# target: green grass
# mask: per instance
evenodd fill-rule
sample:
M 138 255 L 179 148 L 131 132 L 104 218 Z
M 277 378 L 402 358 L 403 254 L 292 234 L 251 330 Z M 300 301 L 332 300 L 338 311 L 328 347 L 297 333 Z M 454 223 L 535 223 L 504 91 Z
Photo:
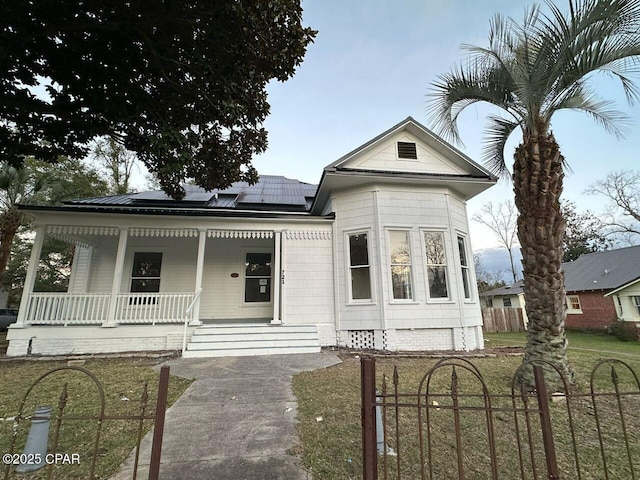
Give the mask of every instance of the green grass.
M 102 385 L 105 396 L 105 414 L 110 415 L 136 415 L 140 413 L 143 385 L 147 382 L 149 395 L 146 413 L 151 416 L 155 411 L 159 374 L 150 368 L 157 361 L 149 359 L 106 359 L 87 361 L 83 367 L 93 373 Z M 65 415 L 96 415 L 99 410 L 100 400 L 97 387 L 84 373 L 65 370 L 54 373 L 37 384 L 28 396 L 24 411 L 25 415 L 32 415 L 36 406 L 49 405 L 54 408 L 52 416 L 56 413 L 64 384 L 67 383 L 67 397 Z M 65 362 L 9 362 L 0 364 L 0 419 L 6 419 L 0 423 L 0 454 L 9 452 L 14 422 L 7 419 L 17 414 L 21 402 L 27 390 L 37 378 L 54 368 L 66 365 Z M 78 421 L 68 420 L 62 423 L 58 449 L 59 453 L 80 454 L 80 464 L 54 468 L 52 478 L 68 480 L 87 478 L 92 457 L 97 421 L 89 420 Z M 118 420 L 105 420 L 102 427 L 97 459 L 96 478 L 108 478 L 116 472 L 121 464 L 135 446 L 138 434 L 138 422 Z M 190 381 L 170 376 L 168 399 L 169 405 L 173 404 L 189 385 Z M 15 452 L 22 453 L 30 422 L 22 421 L 19 427 Z M 54 422 L 51 421 L 49 447 L 53 442 Z M 45 469 L 28 478 L 45 478 Z M 151 420 L 144 423 L 143 433 L 151 428 Z M 0 467 L 0 476 L 5 471 Z
M 640 357 L 640 342 L 623 342 L 617 339 L 615 336 L 597 333 L 566 332 L 569 343 L 569 352 L 578 352 L 585 351 L 605 353 L 610 353 L 614 356 L 618 356 L 622 359 L 628 356 L 636 357 Z M 510 346 L 524 346 L 526 342 L 525 332 L 503 332 L 501 333 L 488 333 L 484 334 L 485 342 L 485 347 Z
M 342 364 L 322 370 L 302 373 L 294 377 L 293 387 L 299 403 L 299 431 L 302 442 L 303 463 L 312 471 L 315 480 L 360 479 L 362 474 L 360 411 L 360 368 L 358 359 L 347 356 Z M 606 338 L 587 338 L 582 334 L 570 334 L 572 345 L 581 345 L 570 350 L 569 355 L 577 375 L 579 392 L 587 392 L 590 370 L 600 358 L 619 357 L 640 373 L 640 355 L 635 356 L 629 344 Z M 583 398 L 571 400 L 583 480 L 602 478 L 600 450 L 595 431 L 595 418 L 591 402 Z M 462 438 L 466 478 L 479 479 L 490 478 L 485 413 L 462 413 Z M 457 479 L 452 413 L 444 407 L 451 402 L 450 396 L 437 400 L 442 407 L 439 411 L 431 410 L 432 438 L 435 446 L 433 460 L 434 478 Z M 381 388 L 384 374 L 389 388 L 394 366 L 398 366 L 400 378 L 400 392 L 416 394 L 421 379 L 437 360 L 377 357 L 377 386 Z M 605 441 L 608 465 L 612 473 L 609 478 L 630 478 L 624 446 L 618 424 L 614 420 L 618 406 L 610 403 L 598 403 L 599 416 L 605 426 Z M 500 478 L 520 478 L 512 412 L 494 412 L 494 420 Z M 420 467 L 417 409 L 401 409 L 398 421 L 400 425 L 402 478 L 411 479 L 420 478 Z M 522 361 L 521 357 L 499 356 L 495 358 L 478 358 L 471 361 L 480 371 L 491 394 L 509 394 L 513 374 Z M 554 432 L 562 478 L 576 478 L 572 460 L 566 414 L 566 402 L 551 403 L 554 422 Z M 636 471 L 640 470 L 640 416 L 636 414 L 640 407 L 640 398 L 624 398 L 623 403 Z M 478 382 L 462 369 L 458 369 L 460 388 L 467 393 L 478 393 Z M 451 381 L 450 371 L 433 376 L 435 392 L 449 392 Z M 490 335 L 490 344 L 513 345 L 525 336 L 509 335 L 503 339 L 501 335 Z M 621 368 L 617 368 L 623 389 L 631 387 L 631 377 Z M 600 370 L 597 385 L 606 385 L 610 368 Z M 494 400 L 493 407 L 510 406 L 512 401 L 504 398 Z M 388 442 L 395 448 L 395 433 L 392 428 L 388 432 Z M 394 426 L 394 410 L 388 409 L 388 425 Z M 544 471 L 544 461 L 538 456 L 538 476 Z M 388 456 L 389 467 L 395 466 L 396 457 Z M 464 399 L 468 406 L 477 405 L 477 400 Z M 592 352 L 600 348 L 614 354 Z M 388 478 L 397 478 L 392 467 Z M 532 416 L 533 425 L 537 417 Z

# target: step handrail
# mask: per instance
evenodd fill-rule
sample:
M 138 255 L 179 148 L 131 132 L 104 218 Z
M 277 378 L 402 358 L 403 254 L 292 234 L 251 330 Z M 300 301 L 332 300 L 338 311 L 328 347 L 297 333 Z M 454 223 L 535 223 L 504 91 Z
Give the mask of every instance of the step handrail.
M 186 350 L 187 329 L 190 315 L 197 301 L 198 302 L 203 289 L 201 288 L 196 291 L 196 292 L 192 301 L 189 305 L 185 311 L 184 322 L 183 336 L 182 349 L 182 355 L 183 357 Z

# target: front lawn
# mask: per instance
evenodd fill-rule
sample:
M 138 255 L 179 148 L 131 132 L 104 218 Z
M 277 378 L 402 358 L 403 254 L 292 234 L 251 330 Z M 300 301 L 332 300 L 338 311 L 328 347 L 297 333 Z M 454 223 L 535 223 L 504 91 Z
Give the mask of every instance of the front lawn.
M 155 410 L 159 373 L 150 368 L 158 360 L 146 359 L 97 359 L 88 361 L 83 366 L 97 377 L 104 390 L 107 415 L 138 415 L 140 411 L 140 402 L 144 384 L 148 382 L 148 394 L 147 415 L 153 415 Z M 98 411 L 100 398 L 94 383 L 84 374 L 65 370 L 51 375 L 38 384 L 30 394 L 24 411 L 26 415 L 32 415 L 36 406 L 48 405 L 53 407 L 52 418 L 56 414 L 64 384 L 68 385 L 65 415 L 95 415 Z M 13 416 L 17 414 L 20 403 L 27 390 L 38 377 L 54 368 L 64 366 L 65 362 L 37 361 L 3 362 L 0 366 L 0 453 L 8 453 L 12 436 Z M 96 478 L 108 478 L 113 475 L 136 444 L 138 433 L 138 422 L 119 420 L 104 420 L 100 439 L 96 471 Z M 62 424 L 58 452 L 80 455 L 80 464 L 55 468 L 52 479 L 87 479 L 91 461 L 97 422 L 92 420 L 77 421 L 69 420 Z M 171 375 L 169 383 L 168 404 L 173 404 L 191 382 Z M 20 426 L 16 453 L 22 453 L 30 422 L 25 420 Z M 150 429 L 152 420 L 144 423 L 144 433 Z M 28 478 L 46 478 L 43 470 L 38 474 Z M 51 422 L 49 448 L 52 446 L 53 422 Z M 5 470 L 0 464 L 0 477 Z
M 313 473 L 314 480 L 359 479 L 362 475 L 360 408 L 360 359 L 345 355 L 343 363 L 326 369 L 302 373 L 294 377 L 293 387 L 299 403 L 299 433 L 302 441 L 303 463 Z M 589 372 L 600 358 L 619 357 L 640 373 L 640 353 L 635 347 L 611 337 L 597 338 L 571 333 L 570 359 L 576 371 L 580 392 L 588 392 Z M 580 449 L 582 479 L 601 478 L 599 444 L 595 434 L 594 413 L 589 400 L 571 400 L 572 409 L 575 402 L 576 431 Z M 462 440 L 465 450 L 466 478 L 484 479 L 492 477 L 487 465 L 488 448 L 481 438 L 487 430 L 483 414 L 462 414 Z M 381 387 L 383 374 L 387 376 L 387 384 L 390 389 L 394 364 L 398 367 L 400 378 L 400 392 L 416 393 L 420 379 L 437 360 L 382 357 L 377 358 L 377 387 Z M 520 478 L 512 413 L 494 412 L 500 478 Z M 448 409 L 432 412 L 434 420 L 438 415 L 442 423 L 435 427 L 438 447 L 434 452 L 435 478 L 457 478 L 452 418 Z M 509 393 L 512 376 L 522 360 L 520 356 L 498 356 L 494 358 L 476 358 L 471 361 L 480 371 L 491 394 Z M 420 478 L 416 412 L 407 410 L 400 413 L 402 462 L 402 478 Z M 609 469 L 617 473 L 609 478 L 629 478 L 625 447 L 620 435 L 610 432 L 606 443 Z M 632 454 L 636 461 L 640 458 L 640 416 L 636 413 L 640 407 L 640 398 L 625 399 L 625 411 L 629 412 L 626 428 L 630 435 Z M 568 434 L 559 427 L 554 429 L 561 469 L 572 462 Z M 525 336 L 510 335 L 504 339 L 499 335 L 488 335 L 488 345 L 517 345 Z M 616 414 L 616 407 L 608 405 L 599 409 L 599 419 Z M 441 393 L 449 392 L 451 377 L 437 380 Z M 564 403 L 552 404 L 560 420 Z M 629 377 L 619 368 L 625 389 L 629 387 Z M 394 447 L 394 433 L 388 430 L 389 442 Z M 396 457 L 388 456 L 389 466 L 395 465 Z M 538 464 L 538 476 L 545 469 L 543 462 Z M 390 425 L 394 426 L 394 412 L 390 409 Z M 605 377 L 610 374 L 608 368 L 601 371 Z M 602 348 L 606 353 L 593 352 Z M 466 384 L 461 375 L 460 385 Z M 394 471 L 388 478 L 396 478 Z
M 572 352 L 598 352 L 622 359 L 628 358 L 628 355 L 640 357 L 640 342 L 626 342 L 620 341 L 616 336 L 597 333 L 585 333 L 569 331 L 567 334 L 570 356 Z M 489 348 L 503 346 L 524 346 L 526 343 L 525 332 L 503 332 L 499 333 L 484 333 L 485 347 Z

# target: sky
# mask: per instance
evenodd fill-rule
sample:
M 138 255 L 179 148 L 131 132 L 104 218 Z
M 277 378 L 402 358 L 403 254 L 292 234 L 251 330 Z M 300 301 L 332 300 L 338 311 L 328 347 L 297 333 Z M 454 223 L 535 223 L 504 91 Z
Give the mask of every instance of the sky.
M 303 24 L 319 31 L 293 78 L 284 83 L 274 82 L 268 88 L 271 113 L 264 124 L 270 135 L 267 152 L 253 159 L 259 174 L 280 175 L 314 184 L 318 184 L 324 167 L 409 116 L 429 127 L 426 106 L 429 85 L 463 58 L 462 44 L 487 45 L 490 19 L 497 13 L 520 20 L 531 2 L 519 0 L 304 0 Z M 608 133 L 584 114 L 562 112 L 553 118 L 552 129 L 572 172 L 566 175 L 563 198 L 576 202 L 578 209 L 602 213 L 605 202 L 603 198 L 584 194 L 586 188 L 612 171 L 638 168 L 636 152 L 640 147 L 640 106 L 628 106 L 618 84 L 606 78 L 596 77 L 600 95 L 619 102 L 617 107 L 632 118 L 630 132 L 621 140 Z M 488 108 L 470 107 L 460 118 L 460 129 L 463 145 L 455 145 L 473 159 L 481 163 L 482 132 Z M 512 198 L 512 186 L 502 182 L 467 202 L 469 218 L 490 200 L 495 203 Z M 492 232 L 475 222 L 469 222 L 474 251 L 499 246 Z M 510 159 L 519 138 L 514 134 L 504 154 Z M 559 0 L 559 5 L 569 5 L 566 1 Z

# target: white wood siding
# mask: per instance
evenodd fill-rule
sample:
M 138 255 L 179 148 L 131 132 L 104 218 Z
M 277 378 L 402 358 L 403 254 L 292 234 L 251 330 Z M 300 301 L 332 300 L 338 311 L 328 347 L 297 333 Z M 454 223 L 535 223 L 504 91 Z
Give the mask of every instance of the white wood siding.
M 371 151 L 364 153 L 341 166 L 345 167 L 370 170 L 431 173 L 452 174 L 462 174 L 469 173 L 438 152 L 421 142 L 414 136 L 406 132 L 401 132 L 394 135 Z M 399 159 L 397 152 L 397 141 L 416 143 L 417 159 Z
M 338 240 L 336 244 L 336 267 L 338 271 L 338 280 L 340 315 L 339 330 L 415 329 L 426 328 L 463 328 L 480 326 L 482 322 L 468 233 L 468 223 L 465 204 L 446 189 L 430 189 L 398 186 L 372 185 L 355 192 L 336 195 L 334 199 Z M 348 296 L 349 275 L 346 236 L 349 232 L 368 231 L 372 284 L 372 304 L 362 305 L 350 304 Z M 413 299 L 409 300 L 394 300 L 392 295 L 389 250 L 387 246 L 388 230 L 403 230 L 409 232 L 411 255 Z M 432 230 L 443 232 L 446 252 L 449 301 L 429 300 L 427 293 L 426 264 L 423 245 L 423 232 Z M 466 239 L 471 300 L 463 299 L 462 278 L 457 240 L 458 234 Z
M 370 330 L 382 328 L 382 320 L 380 306 L 382 300 L 379 282 L 380 257 L 378 233 L 376 229 L 376 218 L 374 206 L 374 192 L 367 188 L 336 195 L 333 200 L 336 216 L 336 242 L 335 263 L 338 274 L 339 308 L 339 315 L 338 328 L 342 330 Z M 369 262 L 370 260 L 371 302 L 363 303 L 352 303 L 349 297 L 349 290 L 350 274 L 348 266 L 347 235 L 356 232 L 366 232 L 368 236 Z
M 284 303 L 283 314 L 285 323 L 306 324 L 331 324 L 335 335 L 334 316 L 334 296 L 333 243 L 331 237 L 331 229 L 327 229 L 323 239 L 313 238 L 298 238 L 283 231 L 283 268 L 284 274 L 283 299 Z
M 273 263 L 274 245 L 274 239 L 220 239 L 208 238 L 206 244 L 204 273 L 202 286 L 203 290 L 200 306 L 200 318 L 205 319 L 267 318 L 272 318 L 273 310 L 273 302 L 265 303 L 244 303 L 244 287 L 245 253 L 271 253 Z M 272 269 L 271 292 L 272 301 L 276 274 Z M 230 277 L 235 273 L 239 274 L 237 278 Z M 196 268 L 192 267 L 194 277 Z

